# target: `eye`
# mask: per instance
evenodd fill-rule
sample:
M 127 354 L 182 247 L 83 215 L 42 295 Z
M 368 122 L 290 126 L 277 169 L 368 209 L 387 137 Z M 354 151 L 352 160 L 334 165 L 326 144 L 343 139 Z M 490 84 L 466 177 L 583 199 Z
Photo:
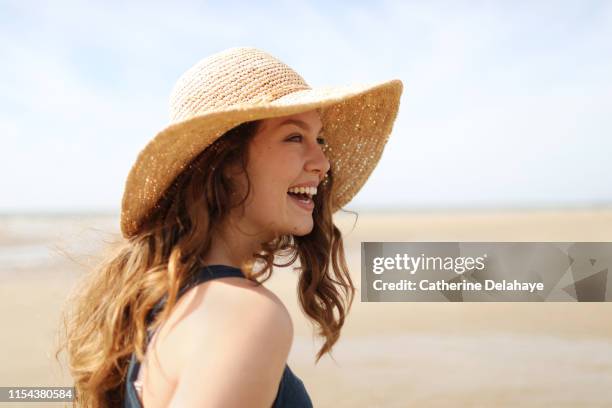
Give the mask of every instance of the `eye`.
M 286 139 L 288 140 L 286 141 L 293 141 L 297 140 L 298 141 L 302 141 L 303 137 L 301 134 L 295 134 Z
M 300 142 L 304 140 L 303 139 L 304 136 L 300 134 L 296 134 L 292 135 L 285 140 L 290 141 L 296 141 Z M 317 137 L 317 144 L 324 146 L 326 145 L 326 139 L 322 137 Z

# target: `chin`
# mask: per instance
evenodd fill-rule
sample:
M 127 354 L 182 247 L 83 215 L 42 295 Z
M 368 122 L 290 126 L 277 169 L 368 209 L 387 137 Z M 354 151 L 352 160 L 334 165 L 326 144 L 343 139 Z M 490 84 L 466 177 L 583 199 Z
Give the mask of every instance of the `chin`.
M 314 227 L 313 222 L 308 224 L 294 225 L 290 230 L 292 235 L 299 236 L 303 236 L 307 235 L 312 232 L 312 231 Z

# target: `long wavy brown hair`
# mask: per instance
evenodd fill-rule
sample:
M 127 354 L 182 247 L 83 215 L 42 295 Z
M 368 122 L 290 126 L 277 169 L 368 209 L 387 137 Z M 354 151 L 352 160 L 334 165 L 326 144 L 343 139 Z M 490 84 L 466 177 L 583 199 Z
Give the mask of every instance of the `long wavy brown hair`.
M 147 329 L 155 330 L 168 318 L 177 300 L 179 291 L 202 265 L 202 256 L 208 252 L 215 229 L 229 214 L 231 209 L 244 203 L 250 191 L 250 183 L 247 172 L 248 144 L 257 132 L 260 121 L 246 122 L 230 130 L 197 156 L 176 179 L 141 226 L 136 236 L 110 244 L 108 257 L 84 277 L 66 303 L 60 329 L 60 344 L 55 354 L 56 360 L 62 351 L 67 351 L 69 369 L 75 382 L 75 405 L 86 407 L 102 407 L 119 406 L 123 401 L 127 370 L 132 352 L 141 361 L 144 357 Z M 341 232 L 333 223 L 331 211 L 333 175 L 330 169 L 327 179 L 318 187 L 313 213 L 314 229 L 306 236 L 278 235 L 240 267 L 247 278 L 261 285 L 272 276 L 272 266 L 290 266 L 299 258 L 300 268 L 298 295 L 301 308 L 317 328 L 317 334 L 326 340 L 316 355 L 316 363 L 326 353 L 330 353 L 339 336 L 356 292 L 346 263 Z M 236 187 L 223 170 L 237 163 L 247 177 L 247 192 L 241 200 L 229 200 Z M 167 297 L 166 304 L 148 328 L 146 319 L 149 312 L 163 297 Z M 287 263 L 275 264 L 275 257 L 281 255 Z M 255 264 L 263 265 L 256 272 Z

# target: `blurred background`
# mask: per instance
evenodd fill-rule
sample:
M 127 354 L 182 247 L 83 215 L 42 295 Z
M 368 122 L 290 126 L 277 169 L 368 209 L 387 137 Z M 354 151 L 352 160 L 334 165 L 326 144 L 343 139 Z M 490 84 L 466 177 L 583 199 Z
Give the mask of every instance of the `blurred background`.
M 345 234 L 348 261 L 356 285 L 360 287 L 360 241 L 612 241 L 612 174 L 609 159 L 612 148 L 612 3 L 603 1 L 503 1 L 269 2 L 45 2 L 0 0 L 0 136 L 4 153 L 0 168 L 0 316 L 2 322 L 0 386 L 71 385 L 70 373 L 51 358 L 61 307 L 73 285 L 97 260 L 106 243 L 119 237 L 118 214 L 125 178 L 140 149 L 168 122 L 167 100 L 175 79 L 200 59 L 231 46 L 253 46 L 269 52 L 298 71 L 312 87 L 400 78 L 404 83 L 400 112 L 381 160 L 368 182 L 347 208 L 360 216 L 338 213 L 335 220 Z M 313 357 L 320 344 L 296 303 L 296 273 L 281 268 L 267 285 L 284 300 L 294 319 L 296 336 L 289 363 L 306 385 L 316 406 L 353 407 L 460 406 L 612 406 L 612 307 L 606 303 L 360 303 L 358 294 L 332 358 L 325 357 L 315 366 Z

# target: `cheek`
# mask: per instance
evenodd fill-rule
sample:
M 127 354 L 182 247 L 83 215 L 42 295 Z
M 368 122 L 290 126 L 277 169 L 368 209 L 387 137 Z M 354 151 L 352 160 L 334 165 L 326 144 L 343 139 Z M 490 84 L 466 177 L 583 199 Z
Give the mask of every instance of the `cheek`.
M 260 207 L 254 210 L 262 215 L 268 212 L 276 211 L 278 213 L 272 215 L 279 216 L 278 211 L 284 211 L 283 209 L 287 204 L 287 190 L 291 184 L 296 182 L 299 177 L 300 173 L 299 163 L 299 159 L 291 156 L 287 150 L 270 148 L 263 146 L 259 146 L 251 152 L 252 154 L 249 169 L 249 173 L 252 185 L 252 192 L 255 206 Z
M 252 183 L 257 185 L 258 189 L 261 193 L 271 197 L 276 197 L 284 195 L 289 187 L 299 176 L 299 168 L 296 172 L 296 167 L 290 163 L 296 160 L 285 155 L 280 159 L 275 156 L 267 160 L 261 159 L 255 165 L 251 174 Z
M 288 184 L 274 176 L 267 177 L 251 178 L 251 197 L 250 204 L 252 207 L 252 211 L 260 216 L 271 217 L 278 216 L 280 211 L 283 211 L 283 207 L 286 203 L 287 194 L 286 191 Z

